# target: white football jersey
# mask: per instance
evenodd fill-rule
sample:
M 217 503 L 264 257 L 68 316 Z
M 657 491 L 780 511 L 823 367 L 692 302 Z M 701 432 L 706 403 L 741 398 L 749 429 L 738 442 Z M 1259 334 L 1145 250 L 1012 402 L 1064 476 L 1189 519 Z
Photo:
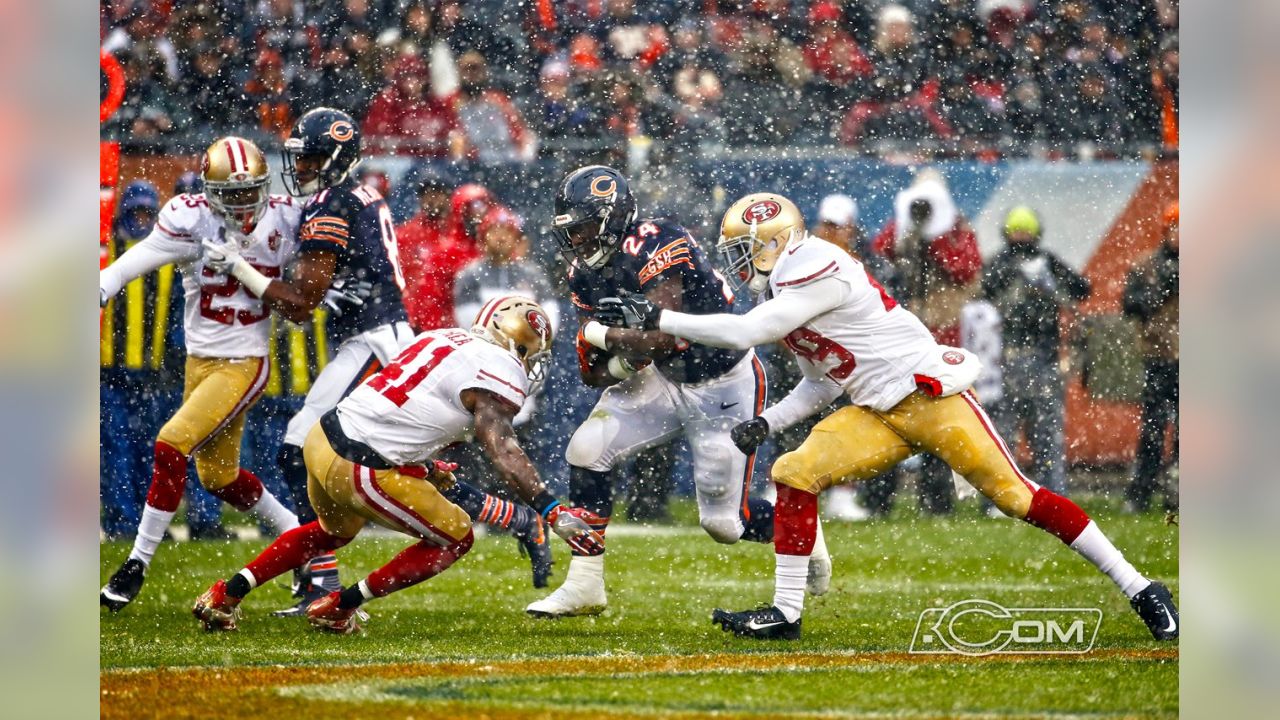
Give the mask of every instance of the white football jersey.
M 845 301 L 788 334 L 782 342 L 795 353 L 803 373 L 814 380 L 826 376 L 841 386 L 854 404 L 882 411 L 889 410 L 917 388 L 915 371 L 940 348 L 927 329 L 916 316 L 899 306 L 869 274 L 861 263 L 839 248 L 819 238 L 807 236 L 798 242 L 793 242 L 784 250 L 769 277 L 769 297 L 778 297 L 822 279 L 834 277 L 844 282 L 851 290 Z
M 529 384 L 525 369 L 512 353 L 462 329 L 442 329 L 422 333 L 387 367 L 363 383 L 336 407 L 340 423 L 349 438 L 366 444 L 384 458 L 397 465 L 413 465 L 426 463 L 444 446 L 464 439 L 474 430 L 474 416 L 463 406 L 461 392 L 471 388 L 489 391 L 509 402 L 517 411 L 525 401 Z
M 153 233 L 168 241 L 189 246 L 186 262 L 181 266 L 185 298 L 185 341 L 188 354 L 200 357 L 226 358 L 261 357 L 268 353 L 269 311 L 261 300 L 250 293 L 233 276 L 216 274 L 201 262 L 202 250 L 201 243 L 203 239 L 224 240 L 224 222 L 211 211 L 204 194 L 182 194 L 171 199 L 160 212 Z M 241 240 L 240 255 L 268 278 L 278 278 L 297 252 L 301 208 L 298 201 L 288 196 L 271 195 L 261 218 L 251 234 Z

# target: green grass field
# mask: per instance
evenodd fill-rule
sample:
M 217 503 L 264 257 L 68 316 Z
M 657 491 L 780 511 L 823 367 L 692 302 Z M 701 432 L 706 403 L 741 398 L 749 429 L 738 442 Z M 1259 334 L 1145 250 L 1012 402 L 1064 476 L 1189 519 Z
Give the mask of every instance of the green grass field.
M 273 619 L 267 613 L 288 603 L 287 589 L 275 582 L 248 597 L 239 633 L 209 635 L 201 631 L 188 608 L 211 581 L 237 571 L 265 542 L 164 544 L 139 600 L 118 614 L 102 613 L 100 626 L 103 717 L 255 717 L 297 710 L 301 717 L 566 717 L 570 712 L 592 717 L 984 716 L 1175 716 L 1179 707 L 1177 646 L 1155 643 L 1113 585 L 1057 540 L 1020 522 L 982 517 L 975 506 L 965 504 L 953 518 L 922 519 L 909 512 L 881 522 L 825 525 L 836 569 L 831 593 L 807 602 L 803 640 L 789 645 L 734 639 L 709 623 L 713 607 L 740 609 L 772 599 L 772 548 L 753 544 L 718 546 L 696 527 L 688 504 L 680 504 L 681 523 L 640 534 L 610 532 L 608 582 L 610 607 L 602 617 L 545 621 L 524 616 L 523 607 L 544 593 L 529 586 L 527 564 L 509 537 L 483 537 L 469 555 L 437 579 L 366 606 L 373 617 L 360 637 L 333 637 L 309 631 L 304 621 Z M 907 654 L 920 611 L 971 598 L 985 599 L 1010 607 L 1098 607 L 1104 615 L 1093 651 L 1082 655 L 965 657 Z M 1123 516 L 1103 503 L 1083 503 L 1142 572 L 1177 587 L 1178 528 L 1155 516 Z M 355 581 L 409 542 L 398 537 L 362 538 L 340 553 L 343 580 Z M 101 548 L 101 575 L 104 580 L 128 552 L 127 544 L 111 543 Z M 568 562 L 561 543 L 556 559 Z M 553 588 L 564 574 L 558 563 Z

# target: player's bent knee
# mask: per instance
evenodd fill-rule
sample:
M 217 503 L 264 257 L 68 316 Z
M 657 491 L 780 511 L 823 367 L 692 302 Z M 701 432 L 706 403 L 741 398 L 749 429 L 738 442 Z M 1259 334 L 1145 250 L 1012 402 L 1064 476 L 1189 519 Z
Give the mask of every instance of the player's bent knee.
M 570 465 L 598 472 L 604 472 L 611 469 L 615 456 L 610 447 L 618 429 L 616 421 L 593 414 L 573 434 L 566 449 L 566 460 Z
M 727 544 L 733 544 L 738 542 L 744 530 L 744 527 L 739 517 L 719 516 L 713 517 L 703 517 L 699 520 L 701 526 L 711 538 L 720 543 Z
M 820 478 L 815 477 L 810 465 L 795 451 L 782 455 L 773 465 L 771 471 L 772 480 L 776 483 L 815 494 L 821 490 Z
M 158 442 L 162 442 L 174 448 L 185 456 L 190 456 L 197 441 L 194 430 L 190 425 L 175 418 L 166 423 L 160 430 L 156 438 Z
M 1015 484 L 1008 484 L 998 488 L 990 497 L 993 503 L 1004 515 L 1017 519 L 1023 519 L 1029 511 L 1033 494 L 1023 483 L 1019 482 Z

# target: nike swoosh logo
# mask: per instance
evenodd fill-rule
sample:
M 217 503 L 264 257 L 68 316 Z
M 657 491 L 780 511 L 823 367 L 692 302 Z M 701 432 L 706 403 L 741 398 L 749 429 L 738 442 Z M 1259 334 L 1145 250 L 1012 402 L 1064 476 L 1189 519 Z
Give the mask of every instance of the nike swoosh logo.
M 784 624 L 783 622 L 777 622 L 762 624 L 757 623 L 755 620 L 751 620 L 746 624 L 747 629 L 754 630 L 760 630 Z
M 1177 630 L 1177 622 L 1173 618 L 1167 607 L 1162 606 L 1161 610 L 1162 609 L 1165 613 L 1169 620 L 1169 625 L 1163 630 L 1166 632 L 1173 632 Z
M 720 410 L 726 410 L 735 406 L 739 404 L 739 402 L 732 403 L 720 403 Z

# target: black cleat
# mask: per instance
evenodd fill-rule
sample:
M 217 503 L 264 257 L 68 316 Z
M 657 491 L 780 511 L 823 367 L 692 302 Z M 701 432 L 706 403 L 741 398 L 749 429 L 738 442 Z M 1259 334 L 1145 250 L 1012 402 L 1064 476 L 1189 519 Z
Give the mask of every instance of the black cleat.
M 1173 640 L 1179 638 L 1179 615 L 1170 590 L 1162 583 L 1154 581 L 1130 600 L 1130 604 L 1148 628 L 1157 641 Z
M 293 596 L 299 598 L 298 602 L 294 605 L 271 613 L 271 617 L 305 617 L 307 609 L 311 603 L 329 595 L 329 591 L 308 582 L 306 590 L 296 589 Z
M 734 612 L 718 609 L 714 610 L 712 617 L 713 624 L 718 624 L 723 630 L 741 637 L 749 637 L 761 639 L 799 640 L 801 628 L 801 619 L 791 622 L 787 621 L 781 610 L 773 606 L 769 606 L 747 611 Z
M 118 612 L 135 599 L 139 593 L 145 578 L 146 566 L 141 560 L 129 558 L 122 565 L 111 577 L 107 583 L 100 591 L 100 605 L 105 606 L 113 612 Z
M 527 555 L 530 561 L 532 573 L 532 583 L 534 588 L 547 588 L 553 562 L 551 549 L 542 519 L 540 517 L 537 521 L 537 527 L 533 537 L 523 537 L 517 536 L 522 555 Z

